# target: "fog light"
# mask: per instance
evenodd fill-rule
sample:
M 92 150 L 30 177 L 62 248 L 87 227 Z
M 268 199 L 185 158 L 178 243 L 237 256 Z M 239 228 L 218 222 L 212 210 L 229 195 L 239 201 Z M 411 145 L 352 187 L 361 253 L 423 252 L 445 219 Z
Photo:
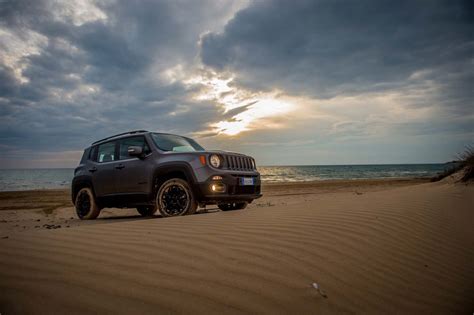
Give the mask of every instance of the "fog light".
M 224 184 L 220 183 L 215 183 L 210 185 L 212 186 L 210 187 L 212 192 L 218 192 L 220 193 L 225 192 L 226 186 Z
M 213 175 L 212 180 L 222 180 L 222 176 L 214 176 Z

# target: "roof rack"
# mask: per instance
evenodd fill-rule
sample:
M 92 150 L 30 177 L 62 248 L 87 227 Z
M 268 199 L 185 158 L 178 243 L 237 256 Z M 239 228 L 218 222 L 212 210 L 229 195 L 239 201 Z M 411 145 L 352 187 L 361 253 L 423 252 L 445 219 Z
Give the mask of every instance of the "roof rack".
M 134 131 L 130 131 L 122 133 L 107 137 L 97 141 L 93 142 L 92 145 L 93 145 L 106 140 L 120 136 L 130 134 L 140 133 L 149 132 L 146 130 L 132 130 Z

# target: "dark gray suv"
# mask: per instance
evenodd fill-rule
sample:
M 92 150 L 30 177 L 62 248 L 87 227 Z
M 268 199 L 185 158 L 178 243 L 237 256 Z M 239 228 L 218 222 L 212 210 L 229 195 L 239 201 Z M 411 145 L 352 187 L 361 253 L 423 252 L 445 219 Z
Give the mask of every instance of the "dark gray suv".
M 158 209 L 163 217 L 193 214 L 199 206 L 215 204 L 223 211 L 243 209 L 253 200 L 262 196 L 260 192 L 260 175 L 256 170 L 255 160 L 251 157 L 237 153 L 221 151 L 207 151 L 192 139 L 176 135 L 138 130 L 115 135 L 95 142 L 85 150 L 79 166 L 75 170 L 72 186 L 72 200 L 80 219 L 95 219 L 99 214 L 101 209 L 107 207 L 136 208 L 142 216 L 152 216 Z

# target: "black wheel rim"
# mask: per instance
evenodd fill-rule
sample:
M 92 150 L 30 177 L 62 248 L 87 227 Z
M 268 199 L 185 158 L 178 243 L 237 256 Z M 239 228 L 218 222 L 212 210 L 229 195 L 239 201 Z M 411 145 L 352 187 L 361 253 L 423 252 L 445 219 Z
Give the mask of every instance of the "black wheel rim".
M 91 206 L 91 200 L 89 194 L 85 191 L 81 191 L 77 199 L 76 207 L 78 215 L 81 217 L 85 216 L 89 213 Z
M 186 188 L 179 184 L 171 184 L 164 188 L 160 196 L 160 200 L 161 210 L 165 212 L 167 215 L 172 216 L 180 215 L 186 212 L 189 205 L 190 199 L 189 193 Z

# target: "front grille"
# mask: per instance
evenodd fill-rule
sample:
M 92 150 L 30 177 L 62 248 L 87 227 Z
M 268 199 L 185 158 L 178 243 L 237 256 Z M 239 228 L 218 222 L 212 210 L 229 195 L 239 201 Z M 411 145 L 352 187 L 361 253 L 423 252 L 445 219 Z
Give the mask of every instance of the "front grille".
M 225 160 L 225 167 L 230 170 L 248 171 L 252 171 L 256 169 L 255 166 L 255 162 L 253 158 L 243 156 L 231 155 L 226 155 L 224 156 Z

